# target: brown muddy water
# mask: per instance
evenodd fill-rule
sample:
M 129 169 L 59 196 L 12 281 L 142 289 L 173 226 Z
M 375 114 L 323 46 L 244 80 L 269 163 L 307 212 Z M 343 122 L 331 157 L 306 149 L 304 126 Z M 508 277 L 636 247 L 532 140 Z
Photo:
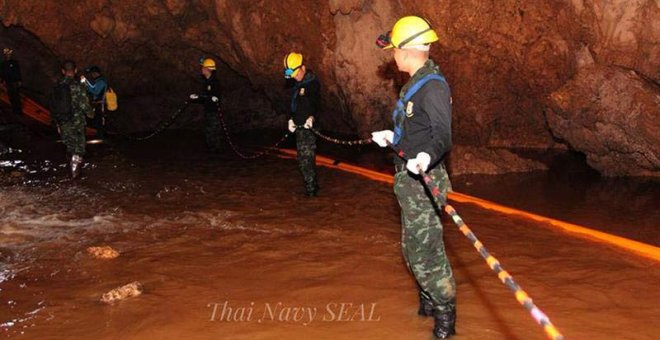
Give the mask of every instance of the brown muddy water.
M 416 288 L 400 256 L 399 210 L 390 186 L 330 169 L 319 168 L 321 191 L 319 198 L 305 199 L 296 162 L 270 156 L 251 161 L 236 159 L 229 152 L 212 158 L 205 154 L 198 138 L 173 132 L 152 142 L 91 147 L 84 178 L 74 184 L 66 179 L 60 148 L 44 141 L 31 153 L 9 153 L 1 157 L 0 225 L 0 334 L 7 338 L 184 339 L 430 339 L 432 320 L 417 316 Z M 569 339 L 658 339 L 660 326 L 656 321 L 660 313 L 660 268 L 657 263 L 600 243 L 573 237 L 537 223 L 480 209 L 466 203 L 455 207 L 486 246 Z M 454 225 L 444 217 L 445 240 L 458 285 L 458 339 L 545 339 L 545 334 L 494 275 Z M 544 191 L 530 184 L 535 176 L 525 177 L 481 176 L 455 180 L 457 186 L 533 209 L 544 209 L 546 202 L 554 202 L 548 212 L 581 219 L 593 228 L 608 220 L 595 213 L 564 214 L 566 205 L 574 211 L 592 210 L 589 204 L 601 202 L 634 220 L 653 205 L 658 192 L 622 185 L 615 190 L 620 200 L 604 197 L 565 199 L 577 184 L 564 180 L 564 188 Z M 144 295 L 110 305 L 98 302 L 104 292 L 136 280 L 144 284 Z M 86 247 L 106 245 L 116 248 L 122 255 L 112 261 L 89 258 Z M 658 219 L 641 218 L 650 227 L 640 237 L 658 242 Z M 533 199 L 539 192 L 550 197 Z

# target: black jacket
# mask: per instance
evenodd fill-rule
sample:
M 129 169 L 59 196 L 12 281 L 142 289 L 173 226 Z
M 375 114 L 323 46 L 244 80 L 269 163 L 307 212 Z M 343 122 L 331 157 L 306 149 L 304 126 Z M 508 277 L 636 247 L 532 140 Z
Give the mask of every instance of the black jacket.
M 410 158 L 414 158 L 420 152 L 427 152 L 431 158 L 431 164 L 429 168 L 435 167 L 452 148 L 451 119 L 451 96 L 448 84 L 443 81 L 432 80 L 426 83 L 411 99 L 412 104 L 411 113 L 406 113 L 402 126 L 403 133 L 398 145 Z M 395 163 L 402 164 L 403 160 L 396 156 Z M 419 80 L 417 73 L 411 81 Z M 419 69 L 425 74 L 430 70 Z M 432 62 L 427 66 L 434 67 Z M 403 103 L 407 107 L 411 104 Z
M 19 63 L 15 60 L 12 59 L 8 60 L 2 61 L 2 65 L 0 69 L 0 78 L 7 83 L 16 83 L 22 81 Z
M 291 117 L 296 125 L 303 125 L 309 116 L 316 116 L 317 113 L 320 107 L 320 83 L 315 75 L 311 71 L 307 71 L 306 75 L 301 82 L 296 82 L 293 91 L 291 103 Z
M 193 102 L 202 103 L 204 106 L 204 110 L 207 112 L 214 112 L 218 110 L 219 103 L 215 103 L 211 100 L 213 96 L 217 97 L 219 100 L 221 99 L 220 84 L 217 78 L 216 71 L 213 71 L 210 77 L 208 78 L 202 76 L 204 83 L 201 93 L 199 94 L 199 98 Z

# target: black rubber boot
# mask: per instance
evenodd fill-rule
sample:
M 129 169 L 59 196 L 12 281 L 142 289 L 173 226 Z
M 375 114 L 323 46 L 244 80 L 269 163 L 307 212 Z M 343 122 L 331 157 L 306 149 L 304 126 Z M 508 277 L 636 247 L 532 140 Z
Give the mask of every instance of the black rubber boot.
M 431 300 L 424 294 L 420 292 L 419 295 L 420 305 L 419 303 L 418 315 L 422 316 L 427 317 L 433 316 L 433 304 Z
M 434 336 L 439 339 L 446 339 L 456 334 L 455 328 L 456 316 L 456 312 L 455 307 L 450 309 L 447 311 L 443 311 L 435 310 L 434 315 L 435 325 L 433 331 Z

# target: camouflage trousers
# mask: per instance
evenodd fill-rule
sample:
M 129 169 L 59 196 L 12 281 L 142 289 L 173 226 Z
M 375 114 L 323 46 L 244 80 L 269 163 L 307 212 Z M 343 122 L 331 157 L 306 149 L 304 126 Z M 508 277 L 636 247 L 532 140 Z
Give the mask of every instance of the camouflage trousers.
M 450 264 L 446 255 L 443 238 L 443 227 L 440 220 L 438 211 L 432 202 L 433 198 L 430 193 L 426 191 L 419 177 L 404 170 L 396 173 L 395 178 L 394 191 L 401 208 L 402 228 L 402 252 L 407 265 L 415 278 L 420 290 L 420 297 L 433 302 L 435 311 L 448 312 L 455 309 L 456 286 Z M 444 166 L 440 165 L 429 172 L 434 184 L 437 184 L 441 191 L 441 195 L 446 199 L 447 192 L 449 185 L 449 179 Z
M 75 119 L 69 122 L 61 123 L 59 127 L 60 128 L 61 138 L 66 147 L 67 151 L 70 155 L 78 155 L 83 156 L 85 153 L 86 142 L 85 133 L 85 123 L 83 119 L 77 120 Z
M 308 129 L 298 128 L 295 132 L 296 137 L 297 157 L 300 171 L 303 177 L 306 192 L 309 194 L 314 194 L 318 190 L 315 159 L 316 151 L 316 137 L 314 133 Z
M 206 111 L 206 109 L 204 113 L 205 121 L 205 137 L 207 146 L 211 152 L 215 152 L 220 150 L 222 145 L 221 130 L 221 124 L 218 115 L 219 114 L 216 110 L 212 111 Z

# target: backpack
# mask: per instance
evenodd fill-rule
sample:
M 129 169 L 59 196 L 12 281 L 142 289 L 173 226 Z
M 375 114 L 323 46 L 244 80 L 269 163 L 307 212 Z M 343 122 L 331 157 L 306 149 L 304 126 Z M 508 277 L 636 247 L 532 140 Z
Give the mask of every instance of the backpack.
M 107 111 L 116 111 L 118 108 L 118 102 L 116 93 L 112 88 L 108 87 L 105 93 L 105 99 L 106 107 Z
M 49 100 L 51 112 L 51 118 L 58 122 L 69 122 L 73 117 L 73 106 L 71 88 L 70 84 L 64 82 L 60 82 L 53 87 Z

